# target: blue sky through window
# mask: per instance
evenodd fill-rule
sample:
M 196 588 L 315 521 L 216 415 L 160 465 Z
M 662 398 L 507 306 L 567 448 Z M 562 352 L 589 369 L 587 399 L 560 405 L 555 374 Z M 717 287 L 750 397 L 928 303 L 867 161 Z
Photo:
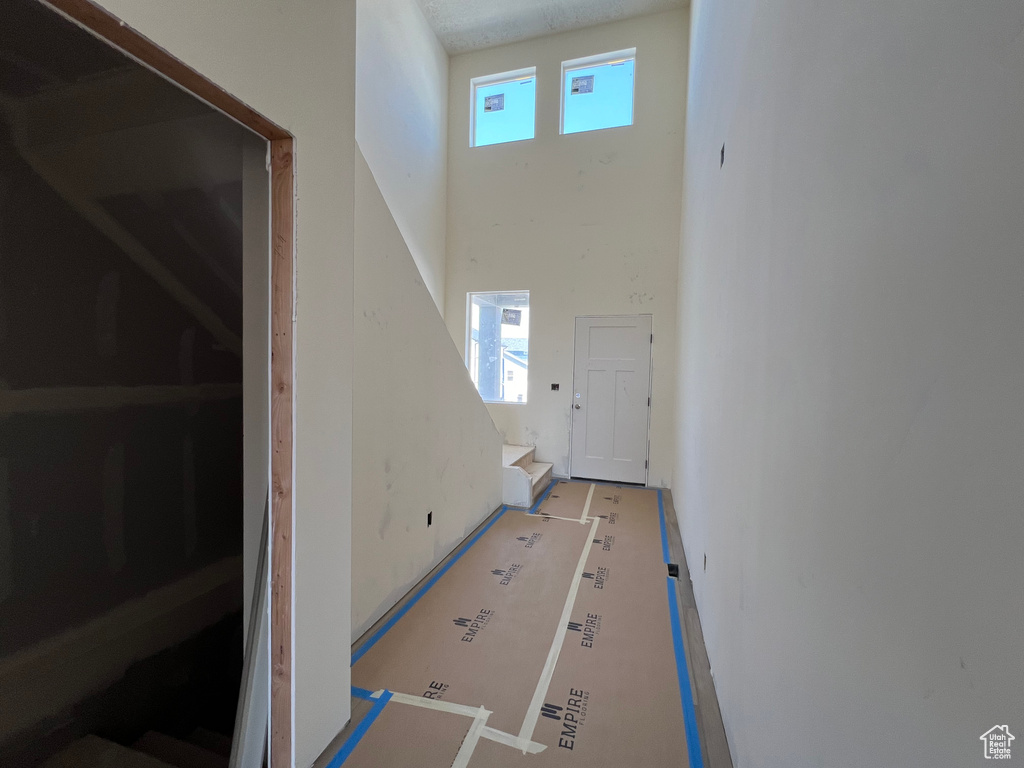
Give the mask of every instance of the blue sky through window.
M 495 84 L 477 86 L 475 90 L 475 128 L 474 147 L 534 138 L 535 132 L 536 77 Z
M 630 125 L 633 121 L 634 59 L 614 64 L 603 64 L 564 71 L 564 94 L 563 133 L 567 134 Z M 578 87 L 574 89 L 573 80 L 577 81 Z

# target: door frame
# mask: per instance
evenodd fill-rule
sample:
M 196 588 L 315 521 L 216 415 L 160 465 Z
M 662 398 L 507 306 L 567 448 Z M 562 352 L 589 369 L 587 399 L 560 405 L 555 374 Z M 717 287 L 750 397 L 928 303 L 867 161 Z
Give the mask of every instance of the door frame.
M 648 397 L 651 405 L 647 409 L 645 473 L 643 487 L 649 487 L 650 473 L 650 449 L 651 415 L 653 407 L 653 364 L 654 360 L 653 337 L 653 328 L 654 324 L 653 313 L 636 313 L 634 314 L 591 314 L 574 316 L 572 334 L 573 341 L 572 374 L 569 409 L 569 451 L 568 474 L 571 480 L 574 476 L 572 472 L 574 419 L 572 411 L 575 398 L 576 344 L 576 328 L 577 320 L 583 319 L 651 317 L 651 353 L 649 362 L 648 381 Z
M 293 135 L 256 111 L 104 9 L 87 0 L 37 0 L 268 141 L 270 148 L 270 203 L 271 291 L 270 314 L 271 353 L 270 366 L 271 487 L 270 504 L 270 714 L 269 765 L 273 768 L 286 768 L 291 763 L 292 739 L 292 618 L 294 514 L 295 306 L 295 176 Z

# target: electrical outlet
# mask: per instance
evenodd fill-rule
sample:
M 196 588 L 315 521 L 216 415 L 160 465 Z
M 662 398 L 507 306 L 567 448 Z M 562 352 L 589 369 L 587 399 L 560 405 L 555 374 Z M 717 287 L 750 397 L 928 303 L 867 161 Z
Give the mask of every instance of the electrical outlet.
M 432 511 L 428 511 L 427 516 L 427 527 L 429 528 L 432 524 Z

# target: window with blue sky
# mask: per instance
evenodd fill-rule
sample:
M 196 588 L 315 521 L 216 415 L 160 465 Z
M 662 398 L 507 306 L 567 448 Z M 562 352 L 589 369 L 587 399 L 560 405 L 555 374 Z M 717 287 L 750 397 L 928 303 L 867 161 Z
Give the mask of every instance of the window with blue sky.
M 569 134 L 632 125 L 633 121 L 635 48 L 606 54 L 562 62 L 562 134 Z
M 476 147 L 535 138 L 536 76 L 534 67 L 528 69 L 476 78 L 471 81 L 473 106 L 471 132 L 471 145 Z

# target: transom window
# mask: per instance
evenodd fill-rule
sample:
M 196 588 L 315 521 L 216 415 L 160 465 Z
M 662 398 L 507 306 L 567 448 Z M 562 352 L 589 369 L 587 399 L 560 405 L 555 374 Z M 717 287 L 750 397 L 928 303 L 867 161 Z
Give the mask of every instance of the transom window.
M 484 402 L 526 403 L 527 397 L 529 316 L 529 291 L 516 292 L 469 293 L 467 299 L 467 320 L 466 361 L 471 377 Z
M 633 125 L 635 48 L 562 62 L 562 92 L 561 133 L 567 134 Z
M 471 119 L 470 146 L 476 147 L 535 138 L 536 72 L 534 67 L 471 79 Z

